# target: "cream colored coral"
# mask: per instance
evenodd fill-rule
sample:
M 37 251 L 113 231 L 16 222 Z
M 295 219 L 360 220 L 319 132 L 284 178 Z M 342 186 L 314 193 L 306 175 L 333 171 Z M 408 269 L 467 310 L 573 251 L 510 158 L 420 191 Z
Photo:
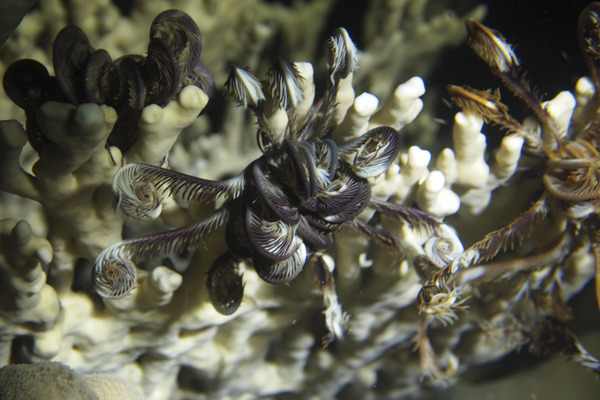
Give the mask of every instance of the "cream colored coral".
M 7 400 L 20 400 L 24 399 L 51 400 L 61 399 L 70 400 L 99 400 L 98 396 L 89 388 L 84 379 L 79 376 L 74 370 L 63 364 L 56 362 L 42 362 L 34 364 L 23 364 L 0 367 L 0 398 Z
M 495 155 L 495 164 L 492 165 L 491 172 L 499 181 L 504 181 L 513 176 L 520 160 L 521 152 L 525 139 L 517 135 L 508 135 L 503 138 L 500 147 Z
M 421 322 L 414 305 L 422 283 L 412 261 L 416 255 L 432 257 L 437 267 L 455 257 L 461 241 L 445 224 L 432 236 L 406 229 L 397 221 L 381 220 L 398 237 L 400 249 L 390 251 L 348 229 L 339 233 L 330 252 L 336 266 L 336 297 L 328 296 L 329 314 L 322 316 L 323 304 L 315 286 L 311 264 L 291 285 L 279 286 L 262 283 L 250 266 L 244 266 L 245 297 L 239 312 L 231 316 L 220 315 L 212 308 L 204 283 L 209 266 L 225 247 L 223 235 L 210 239 L 191 258 L 173 259 L 177 272 L 165 267 L 169 261 L 153 260 L 141 274 L 137 289 L 129 298 L 102 303 L 82 281 L 72 288 L 74 268 L 86 277 L 87 258 L 121 237 L 123 217 L 110 190 L 111 176 L 123 160 L 160 163 L 178 135 L 180 139 L 169 155 L 172 168 L 213 180 L 239 172 L 258 156 L 254 122 L 240 109 L 223 109 L 223 130 L 216 135 L 208 117 L 195 118 L 202 108 L 195 89 L 186 90 L 186 95 L 164 108 L 151 107 L 143 112 L 140 141 L 124 156 L 113 147 L 110 154 L 102 147 L 115 113 L 105 107 L 49 105 L 43 111 L 43 123 L 61 143 L 67 156 L 50 147 L 33 173 L 18 163 L 27 136 L 17 121 L 0 123 L 1 188 L 43 202 L 49 221 L 48 238 L 53 247 L 52 280 L 22 303 L 32 307 L 31 313 L 15 313 L 15 318 L 36 316 L 41 322 L 34 333 L 29 325 L 1 324 L 33 341 L 31 359 L 50 358 L 61 360 L 83 372 L 107 371 L 124 376 L 142 390 L 145 400 L 196 398 L 258 398 L 293 393 L 310 398 L 333 398 L 349 392 L 357 398 L 373 396 L 373 387 L 387 399 L 420 393 L 418 358 L 411 349 L 412 339 Z M 402 128 L 421 110 L 422 81 L 416 78 L 397 90 L 400 97 L 386 98 L 397 86 L 396 76 L 414 64 L 423 73 L 423 52 L 436 55 L 443 42 L 460 41 L 464 34 L 463 21 L 445 12 L 424 20 L 426 0 L 375 2 L 369 5 L 369 15 L 388 18 L 370 26 L 369 40 L 351 88 L 377 94 L 390 124 Z M 277 35 L 293 53 L 291 59 L 304 59 L 315 52 L 320 25 L 333 1 L 301 2 L 293 9 L 254 1 L 203 1 L 178 3 L 198 21 L 204 36 L 203 60 L 216 74 L 218 88 L 226 75 L 225 60 L 251 65 L 260 77 L 272 59 L 265 56 L 268 43 Z M 472 164 L 461 150 L 470 146 L 458 142 L 441 153 L 434 168 L 430 163 L 432 154 L 425 148 L 403 148 L 399 161 L 377 180 L 372 196 L 422 208 L 444 218 L 458 207 L 455 188 L 484 182 L 476 190 L 489 199 L 498 184 L 512 176 L 518 164 L 522 142 L 512 136 L 506 138 L 489 165 L 484 165 L 485 147 L 478 147 Z M 147 42 L 147 27 L 156 13 L 174 5 L 164 1 L 136 2 L 130 17 L 113 18 L 115 7 L 103 0 L 85 9 L 85 1 L 65 2 L 43 0 L 29 27 L 41 30 L 44 23 L 53 25 L 53 35 L 69 19 L 96 31 L 88 33 L 95 47 L 108 49 L 114 59 L 124 52 L 144 53 Z M 480 363 L 504 354 L 520 344 L 482 340 L 479 311 L 461 316 L 459 323 L 442 331 L 433 326 L 449 376 L 468 367 L 474 358 Z M 343 142 L 363 133 L 379 105 L 375 95 L 350 96 L 342 126 L 335 134 Z M 580 290 L 593 271 L 593 263 L 574 258 L 563 280 L 567 296 Z M 349 332 L 327 350 L 321 350 L 319 341 L 327 324 L 338 333 L 344 315 L 338 305 L 351 315 Z M 39 289 L 44 269 L 33 268 L 37 279 L 28 276 L 17 285 L 27 294 Z M 473 300 L 473 309 L 494 310 L 512 302 L 485 303 L 490 297 L 506 295 L 494 292 Z M 168 222 L 189 223 L 211 210 L 190 208 Z M 307 79 L 301 114 L 306 116 L 312 106 L 313 80 Z M 141 230 L 165 230 L 160 221 L 149 227 L 126 223 L 136 236 Z M 8 361 L 10 347 L 25 351 L 17 341 L 4 343 L 3 362 Z M 312 77 L 312 64 L 297 63 L 304 78 Z M 71 139 L 77 135 L 87 135 L 80 149 Z M 486 212 L 487 199 L 479 199 L 472 204 Z M 459 368 L 454 353 L 458 347 L 463 351 Z M 584 87 L 578 96 L 590 100 L 590 91 Z M 447 238 L 453 247 L 437 246 Z M 473 176 L 484 173 L 489 177 L 476 181 Z M 52 307 L 51 294 L 61 303 Z M 41 250 L 49 244 L 35 240 Z M 35 306 L 36 296 L 44 300 Z
M 481 131 L 483 124 L 481 116 L 460 112 L 455 115 L 455 123 L 453 127 L 453 149 L 446 148 L 438 155 L 436 166 L 447 178 L 445 188 L 455 186 L 463 192 L 460 197 L 460 201 L 464 209 L 476 214 L 480 212 L 488 205 L 493 191 L 513 176 L 516 171 L 519 162 L 524 141 L 523 137 L 515 134 L 504 137 L 491 165 L 486 162 L 486 137 Z
M 300 81 L 300 88 L 303 96 L 301 101 L 295 108 L 296 117 L 301 121 L 307 116 L 312 109 L 315 97 L 314 70 L 312 64 L 308 62 L 296 62 L 294 63 L 298 70 L 301 78 Z
M 352 85 L 354 74 L 350 73 L 346 78 L 340 79 L 338 84 L 339 86 L 336 99 L 336 107 L 334 117 L 334 122 L 337 124 L 341 123 L 345 116 L 347 111 L 353 103 L 355 99 L 355 93 L 353 85 Z
M 486 137 L 481 131 L 483 124 L 483 120 L 480 116 L 476 115 L 460 112 L 455 115 L 455 123 L 453 127 L 453 146 L 456 162 L 457 174 L 454 184 L 472 188 L 476 188 L 483 187 L 487 182 L 489 175 L 489 168 L 485 161 Z
M 208 102 L 208 97 L 202 90 L 195 86 L 188 86 L 182 90 L 175 101 L 171 101 L 167 106 L 163 107 L 154 104 L 146 106 L 142 112 L 139 124 L 140 136 L 126 155 L 127 162 L 143 162 L 158 165 L 174 144 L 180 132 L 194 121 Z
M 441 151 L 436 160 L 436 168 L 444 174 L 445 178 L 445 183 L 448 187 L 452 185 L 456 180 L 458 174 L 458 170 L 455 155 L 453 150 L 449 148 L 446 148 Z
M 39 296 L 26 297 L 31 307 L 14 311 L 14 323 L 36 320 L 36 316 L 47 318 L 47 331 L 28 333 L 33 336 L 32 352 L 36 357 L 51 358 L 64 351 L 64 343 L 60 339 L 65 330 L 75 329 L 68 325 L 69 318 L 55 323 L 60 309 L 59 298 L 62 304 L 79 304 L 77 308 L 83 308 L 90 300 L 81 298 L 76 302 L 70 302 L 68 293 L 74 278 L 74 268 L 77 260 L 85 258 L 94 259 L 98 252 L 120 238 L 123 220 L 115 210 L 115 202 L 110 186 L 112 176 L 119 166 L 121 159 L 120 152 L 114 147 L 110 153 L 105 149 L 105 143 L 116 119 L 116 113 L 112 108 L 93 104 L 74 105 L 49 102 L 41 107 L 39 118 L 40 128 L 53 143 L 45 145 L 30 174 L 23 170 L 19 162 L 19 156 L 27 134 L 16 121 L 5 121 L 0 124 L 0 133 L 7 146 L 2 149 L 6 156 L 3 160 L 7 172 L 0 177 L 0 185 L 6 190 L 12 191 L 41 202 L 47 212 L 49 225 L 48 239 L 52 246 L 49 250 L 53 255 L 52 260 L 48 259 L 55 283 L 52 287 L 45 284 L 46 278 L 40 268 Z M 196 117 L 206 102 L 206 95 L 196 88 L 189 88 L 163 110 L 145 111 L 153 116 L 160 115 L 165 118 L 163 124 L 154 125 L 152 139 L 156 143 L 160 141 L 162 133 L 167 137 L 165 141 L 173 140 L 183 127 Z M 138 305 L 142 309 L 155 307 L 168 303 L 173 290 L 178 286 L 176 277 L 161 277 L 156 275 L 143 286 L 143 295 Z M 142 161 L 151 162 L 162 159 L 169 149 L 158 147 L 149 152 L 140 151 L 137 157 L 153 157 Z M 27 327 L 21 331 L 14 331 L 13 335 L 30 331 Z M 147 136 L 140 138 L 139 150 Z M 148 135 L 151 128 L 142 132 Z M 16 281 L 18 287 L 24 286 Z M 15 177 L 21 181 L 20 186 Z M 41 300 L 33 304 L 41 296 Z
M 135 386 L 126 380 L 122 378 L 106 373 L 95 373 L 91 374 L 87 374 L 82 376 L 85 381 L 90 388 L 97 396 L 101 400 L 143 400 L 144 398 L 140 390 Z
M 596 108 L 593 101 L 590 101 L 594 98 L 595 90 L 594 85 L 590 78 L 586 77 L 582 77 L 577 82 L 573 94 L 575 97 L 577 106 L 573 112 L 573 130 L 576 132 L 583 132 L 585 127 L 593 117 L 596 110 Z
M 402 77 L 416 75 L 425 76 L 441 53 L 437 49 L 441 46 L 461 44 L 466 36 L 463 20 L 467 18 L 482 20 L 487 12 L 484 6 L 474 6 L 461 15 L 445 9 L 434 7 L 432 1 L 420 0 L 371 0 L 364 19 L 364 45 L 360 60 L 361 67 L 356 74 L 357 86 L 364 87 L 383 101 L 389 98 L 396 86 L 389 84 L 390 80 L 396 82 L 402 81 Z
M 379 104 L 379 101 L 376 97 L 369 93 L 363 93 L 356 97 L 352 105 L 348 110 L 343 120 L 334 130 L 331 137 L 339 144 L 345 144 L 357 138 L 369 130 L 369 122 L 376 110 Z
M 372 119 L 370 123 L 371 128 L 379 126 L 391 126 L 398 130 L 414 120 L 421 111 L 423 107 L 423 102 L 420 98 L 425 92 L 425 86 L 421 77 L 413 77 L 396 88 L 391 99 L 386 104 Z
M 0 188 L 5 191 L 24 197 L 35 200 L 40 200 L 40 189 L 37 181 L 20 166 L 20 158 L 23 148 L 27 142 L 27 135 L 21 124 L 15 120 L 0 121 L 0 166 L 3 173 L 3 179 L 0 179 Z
M 570 91 L 562 91 L 549 101 L 543 103 L 542 105 L 550 115 L 556 128 L 556 133 L 552 133 L 560 138 L 566 135 L 570 127 L 573 114 L 576 104 L 576 98 Z M 551 134 L 549 129 L 544 129 L 542 134 L 544 143 L 551 143 L 556 139 L 554 137 L 547 136 Z
M 143 282 L 139 289 L 140 291 L 136 303 L 136 308 L 143 309 L 151 309 L 166 305 L 172 300 L 173 294 L 180 286 L 182 282 L 182 278 L 180 274 L 164 266 L 160 266 L 153 269 L 150 274 Z
M 105 373 L 98 373 L 86 375 L 81 375 L 66 365 L 58 362 L 43 361 L 35 364 L 21 364 L 5 366 L 0 369 L 0 397 L 4 400 L 23 400 L 27 399 L 48 400 L 140 400 L 144 398 L 138 388 L 124 379 Z
M 444 216 L 453 214 L 457 212 L 460 206 L 460 199 L 458 195 L 449 189 L 445 187 L 445 177 L 443 173 L 439 171 L 432 171 L 418 188 L 416 196 L 416 201 L 420 208 L 425 211 L 437 216 Z
M 0 245 L 4 250 L 0 258 L 0 272 L 3 277 L 3 289 L 0 295 L 0 359 L 2 363 L 7 363 L 10 356 L 11 341 L 17 336 L 27 332 L 40 342 L 34 341 L 33 352 L 38 357 L 53 356 L 56 352 L 56 343 L 44 342 L 43 339 L 58 320 L 60 313 L 60 304 L 55 290 L 45 282 L 47 278 L 45 271 L 53 256 L 53 251 L 49 242 L 43 238 L 33 235 L 31 228 L 25 221 L 17 221 L 10 219 L 0 220 Z M 44 329 L 30 329 L 33 325 Z
M 429 171 L 427 167 L 431 158 L 431 153 L 416 146 L 411 146 L 406 154 L 400 154 L 400 164 L 392 164 L 385 175 L 378 177 L 373 188 L 373 192 L 376 197 L 385 198 L 392 196 L 398 201 L 402 202 L 410 200 L 408 196 L 412 196 L 418 182 L 423 179 L 428 175 Z

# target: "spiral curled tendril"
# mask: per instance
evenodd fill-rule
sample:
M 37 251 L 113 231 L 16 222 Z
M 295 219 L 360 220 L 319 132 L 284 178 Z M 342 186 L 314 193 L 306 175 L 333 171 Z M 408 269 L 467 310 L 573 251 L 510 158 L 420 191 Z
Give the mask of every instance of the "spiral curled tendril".
M 222 209 L 211 216 L 195 224 L 181 228 L 144 237 L 124 240 L 116 243 L 105 249 L 96 259 L 93 274 L 93 280 L 97 291 L 101 296 L 109 298 L 117 298 L 127 295 L 134 289 L 136 281 L 136 269 L 135 262 L 146 260 L 152 258 L 160 258 L 195 246 L 203 239 L 228 221 L 229 215 L 228 210 Z
M 162 202 L 169 196 L 175 196 L 181 203 L 199 202 L 206 202 L 220 196 L 225 196 L 235 199 L 241 194 L 244 183 L 244 178 L 243 174 L 225 181 L 212 181 L 179 174 L 173 171 L 159 167 L 145 164 L 131 163 L 123 167 L 115 174 L 112 185 L 114 193 L 118 195 L 118 205 L 129 215 L 140 220 L 149 221 L 156 219 L 162 211 Z
M 93 272 L 93 280 L 96 291 L 99 295 L 105 298 L 119 298 L 128 294 L 135 288 L 137 279 L 137 271 L 136 266 L 131 259 L 126 247 L 120 243 L 116 243 L 103 251 L 97 258 Z
M 158 190 L 152 181 L 136 173 L 136 170 L 128 165 L 117 172 L 114 177 L 112 186 L 114 192 L 118 197 L 118 202 L 117 207 L 121 207 L 127 214 L 143 221 L 151 221 L 158 218 L 162 210 L 162 203 L 165 194 Z
M 436 235 L 432 236 L 424 243 L 423 248 L 429 260 L 439 268 L 443 267 L 458 257 L 464 250 L 462 244 L 454 232 L 450 232 L 449 228 L 445 229 L 444 234 L 440 234 L 442 229 L 447 227 L 445 225 L 443 228 L 439 228 Z

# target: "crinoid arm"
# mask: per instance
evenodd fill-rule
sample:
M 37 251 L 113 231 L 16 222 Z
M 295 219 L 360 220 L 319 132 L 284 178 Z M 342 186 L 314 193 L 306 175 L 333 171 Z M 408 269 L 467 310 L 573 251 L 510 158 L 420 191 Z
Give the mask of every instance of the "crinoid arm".
M 161 39 L 165 40 L 177 58 L 177 65 L 182 76 L 189 74 L 197 64 L 201 54 L 202 46 L 201 33 L 196 23 L 189 15 L 182 11 L 175 9 L 171 9 L 163 12 L 156 16 L 151 25 L 149 35 L 151 39 Z
M 446 88 L 450 96 L 451 101 L 466 113 L 480 115 L 486 123 L 498 125 L 501 129 L 505 130 L 508 134 L 513 133 L 523 137 L 527 141 L 529 149 L 538 149 L 542 146 L 540 137 L 532 133 L 510 115 L 508 111 L 508 107 L 501 101 L 499 90 L 491 91 L 487 91 L 475 89 L 468 86 L 448 85 Z
M 335 264 L 332 258 L 323 254 L 316 254 L 314 258 L 314 269 L 317 288 L 322 292 L 325 309 L 323 313 L 325 316 L 325 323 L 329 333 L 322 338 L 322 344 L 323 348 L 327 347 L 336 339 L 343 340 L 348 329 L 349 314 L 343 311 L 336 292 L 334 276 L 333 275 Z
M 288 283 L 295 279 L 302 271 L 308 256 L 308 250 L 306 246 L 303 242 L 300 242 L 295 252 L 288 258 L 278 261 L 272 262 L 274 261 L 263 259 L 254 259 L 254 267 L 258 275 L 266 282 L 274 284 L 283 284 Z
M 530 353 L 542 356 L 553 355 L 562 355 L 588 369 L 598 376 L 600 376 L 600 361 L 591 355 L 579 341 L 574 333 L 561 322 L 555 319 L 547 318 L 538 324 L 531 334 L 531 340 L 528 347 Z
M 577 25 L 579 43 L 585 60 L 587 64 L 597 93 L 600 92 L 600 16 L 600 4 L 594 1 L 584 8 L 580 14 Z
M 463 252 L 462 256 L 456 258 L 446 266 L 438 271 L 424 283 L 418 298 L 420 312 L 425 314 L 434 316 L 447 324 L 456 318 L 456 311 L 464 308 L 465 297 L 461 299 L 461 292 L 460 285 L 457 286 L 458 271 L 462 268 L 466 268 L 478 262 L 488 260 L 496 256 L 499 252 L 503 251 L 524 239 L 530 232 L 533 225 L 545 218 L 549 211 L 545 193 L 528 210 L 504 227 L 490 233 Z M 464 279 L 476 279 L 480 278 L 494 280 L 508 271 L 500 266 L 496 269 L 491 271 L 483 270 L 477 270 L 473 273 L 466 275 Z M 565 247 L 559 245 L 546 256 L 556 262 L 564 255 Z M 532 268 L 532 262 L 541 262 L 540 258 L 523 263 L 523 268 Z
M 330 184 L 327 190 L 318 194 L 317 210 L 321 213 L 321 218 L 326 221 L 331 223 L 340 224 L 353 219 L 359 215 L 366 207 L 370 198 L 371 192 L 371 186 L 364 180 L 355 179 L 355 175 L 347 168 L 341 168 L 340 176 Z
M 472 49 L 490 68 L 492 72 L 500 78 L 508 89 L 516 96 L 522 99 L 536 116 L 544 127 L 547 127 L 556 134 L 559 132 L 553 120 L 546 109 L 542 106 L 542 102 L 535 89 L 532 88 L 520 71 L 518 59 L 511 46 L 500 33 L 474 20 L 467 20 L 466 24 L 469 37 L 467 43 Z
M 340 27 L 332 37 L 328 40 L 329 56 L 329 75 L 330 73 L 329 88 L 325 108 L 325 115 L 323 123 L 323 129 L 320 130 L 320 136 L 323 137 L 330 135 L 335 124 L 334 120 L 336 112 L 336 108 L 339 104 L 338 97 L 342 80 L 349 80 L 358 66 L 358 51 L 351 39 L 346 29 Z
M 330 78 L 331 82 L 335 82 L 336 80 L 345 78 L 356 70 L 358 66 L 358 51 L 346 29 L 340 27 L 337 29 L 335 34 L 330 38 L 328 43 L 329 49 L 329 58 Z
M 221 196 L 233 199 L 240 195 L 243 189 L 245 181 L 243 173 L 225 181 L 210 181 L 163 168 L 146 164 L 132 163 L 124 166 L 116 173 L 113 179 L 113 191 L 118 195 L 118 204 L 128 215 L 143 220 L 153 220 L 160 215 L 162 201 L 168 196 L 173 196 L 184 203 L 199 202 L 207 202 Z
M 154 258 L 158 258 L 173 254 L 195 246 L 228 221 L 229 213 L 226 209 L 220 209 L 210 217 L 195 224 L 165 232 L 138 238 L 124 240 L 110 246 L 100 253 L 96 259 L 93 274 L 94 283 L 97 293 L 107 298 L 116 298 L 124 296 L 131 292 L 135 286 L 135 263 Z
M 300 215 L 298 208 L 293 205 L 290 198 L 282 188 L 272 183 L 274 179 L 273 175 L 268 169 L 265 163 L 255 162 L 250 169 L 255 183 L 258 190 L 267 204 L 274 213 L 284 222 L 291 225 L 295 225 L 299 221 Z
M 232 252 L 228 251 L 214 261 L 212 266 L 207 274 L 206 284 L 211 302 L 216 311 L 224 315 L 230 315 L 237 311 L 243 299 L 244 287 L 242 276 L 239 272 L 239 266 L 241 259 L 235 256 Z
M 355 153 L 355 156 L 352 164 L 354 173 L 361 178 L 368 178 L 375 177 L 385 172 L 395 160 L 399 152 L 401 142 L 399 133 L 395 129 L 386 126 L 373 129 L 365 133 L 355 140 L 343 146 L 339 147 L 339 153 L 343 155 Z
M 244 223 L 245 233 L 249 241 L 259 255 L 273 261 L 280 261 L 288 259 L 296 253 L 302 242 L 302 241 L 296 234 L 296 226 L 289 225 L 282 221 L 278 220 L 270 221 L 262 218 L 248 207 L 245 211 L 245 225 Z
M 600 198 L 600 170 L 596 164 L 595 159 L 569 159 L 563 160 L 550 161 L 548 164 L 550 170 L 543 175 L 542 179 L 546 188 L 551 195 L 558 199 L 572 203 L 582 203 L 596 200 Z
M 94 52 L 94 48 L 90 44 L 89 40 L 84 32 L 79 28 L 75 26 L 67 26 L 58 33 L 54 41 L 53 48 L 53 65 L 57 80 L 60 87 L 71 103 L 75 104 L 79 104 L 85 101 L 85 94 L 84 83 L 80 80 L 76 79 L 76 76 L 81 75 L 85 69 L 88 57 Z
M 265 99 L 265 95 L 262 89 L 262 85 L 258 79 L 250 72 L 248 68 L 244 68 L 234 65 L 230 72 L 227 80 L 225 83 L 225 93 L 240 105 L 245 108 L 256 109 Z
M 276 100 L 281 109 L 290 112 L 296 108 L 303 99 L 303 95 L 301 87 L 301 83 L 302 77 L 296 65 L 280 57 L 276 57 L 274 63 L 268 73 L 267 85 L 271 92 L 272 98 Z
M 550 248 L 545 251 L 533 255 L 512 260 L 488 263 L 479 265 L 459 271 L 455 280 L 460 285 L 467 284 L 476 286 L 482 283 L 489 283 L 512 277 L 516 274 L 523 271 L 528 271 L 548 266 L 553 266 L 561 263 L 568 254 L 571 248 L 573 241 L 572 233 L 565 232 L 559 239 L 552 244 Z
M 376 240 L 378 243 L 382 244 L 391 249 L 396 249 L 404 247 L 408 245 L 402 241 L 397 237 L 364 222 L 357 219 L 350 222 L 350 226 L 359 232 L 372 239 Z
M 416 208 L 404 205 L 392 203 L 371 198 L 368 207 L 390 218 L 398 220 L 403 220 L 413 227 L 431 232 L 435 231 L 440 225 L 440 221 L 429 213 L 420 210 Z
M 488 234 L 481 240 L 474 244 L 464 252 L 467 260 L 463 257 L 456 260 L 459 263 L 467 261 L 469 265 L 461 265 L 463 267 L 494 258 L 499 253 L 513 247 L 516 243 L 520 242 L 529 235 L 533 226 L 546 217 L 550 211 L 548 203 L 547 195 L 543 194 L 529 209 L 505 226 Z M 451 268 L 455 272 L 459 265 L 455 265 Z

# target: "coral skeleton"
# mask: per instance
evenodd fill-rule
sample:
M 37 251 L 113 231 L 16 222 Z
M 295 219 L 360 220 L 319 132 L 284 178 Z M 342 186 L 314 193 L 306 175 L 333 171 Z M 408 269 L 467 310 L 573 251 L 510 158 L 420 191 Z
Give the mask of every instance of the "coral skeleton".
M 373 1 L 366 14 L 364 49 L 358 48 L 344 27 L 328 33 L 326 69 L 313 60 L 333 0 L 299 2 L 289 7 L 261 1 L 134 2 L 127 17 L 108 1 L 39 2 L 0 51 L 5 93 L 1 100 L 0 141 L 0 371 L 0 398 L 179 399 L 301 398 L 405 399 L 455 385 L 467 371 L 518 350 L 541 356 L 560 354 L 598 375 L 600 363 L 566 324 L 571 315 L 567 302 L 593 280 L 600 303 L 600 252 L 598 248 L 598 58 L 600 38 L 600 7 L 596 2 L 584 9 L 577 28 L 591 77 L 581 78 L 575 88 L 544 102 L 524 77 L 517 51 L 500 33 L 479 23 L 484 9 L 477 6 L 461 17 L 429 7 L 427 0 Z M 449 85 L 450 100 L 460 109 L 451 125 L 452 147 L 406 145 L 408 129 L 427 113 L 425 79 L 401 72 L 432 68 L 434 56 L 443 45 L 463 41 L 465 19 L 469 45 L 513 94 L 524 101 L 532 115 L 520 123 L 500 100 L 500 92 Z M 501 203 L 518 191 L 533 199 L 518 216 Z M 488 127 L 498 126 L 506 132 L 496 149 L 487 149 Z M 51 52 L 35 46 L 45 34 L 52 38 Z M 279 44 L 290 49 L 283 58 L 270 53 Z M 470 237 L 473 225 L 488 236 Z

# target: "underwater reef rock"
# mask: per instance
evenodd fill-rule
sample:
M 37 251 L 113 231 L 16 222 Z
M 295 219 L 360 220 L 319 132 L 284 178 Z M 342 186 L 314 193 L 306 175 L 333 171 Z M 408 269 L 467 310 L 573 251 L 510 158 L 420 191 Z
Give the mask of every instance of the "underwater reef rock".
M 592 75 L 545 103 L 523 78 L 516 52 L 501 34 L 477 22 L 484 11 L 476 7 L 467 14 L 470 46 L 529 108 L 533 115 L 521 123 L 507 111 L 497 92 L 450 85 L 451 100 L 462 109 L 453 117 L 451 146 L 438 151 L 406 145 L 404 130 L 424 111 L 425 81 L 416 75 L 400 84 L 394 69 L 411 63 L 398 57 L 405 47 L 429 52 L 465 37 L 462 19 L 442 11 L 426 1 L 372 2 L 363 50 L 355 46 L 345 28 L 329 33 L 327 72 L 318 63 L 266 56 L 275 37 L 295 48 L 294 59 L 310 59 L 316 52 L 320 30 L 335 2 L 300 2 L 289 8 L 273 2 L 186 2 L 176 11 L 169 2 L 135 3 L 126 17 L 110 2 L 73 2 L 69 7 L 42 0 L 2 49 L 5 94 L 0 109 L 12 119 L 0 121 L 0 272 L 3 287 L 0 297 L 0 388 L 14 376 L 40 370 L 84 380 L 81 389 L 93 398 L 124 383 L 134 398 L 159 399 L 307 398 L 398 399 L 452 386 L 471 370 L 519 349 L 538 355 L 561 354 L 598 374 L 598 363 L 569 328 L 569 300 L 598 275 L 597 211 L 598 207 L 597 140 L 598 78 L 594 54 L 600 41 L 599 6 L 595 3 L 583 11 L 579 27 Z M 493 123 L 506 130 L 496 149 L 486 148 Z M 37 47 L 42 32 L 51 32 L 53 53 Z M 46 21 L 28 34 L 27 28 L 31 21 Z M 403 25 L 403 16 L 416 16 L 413 24 Z M 313 17 L 314 30 L 300 29 Z M 405 32 L 420 33 L 414 43 Z

